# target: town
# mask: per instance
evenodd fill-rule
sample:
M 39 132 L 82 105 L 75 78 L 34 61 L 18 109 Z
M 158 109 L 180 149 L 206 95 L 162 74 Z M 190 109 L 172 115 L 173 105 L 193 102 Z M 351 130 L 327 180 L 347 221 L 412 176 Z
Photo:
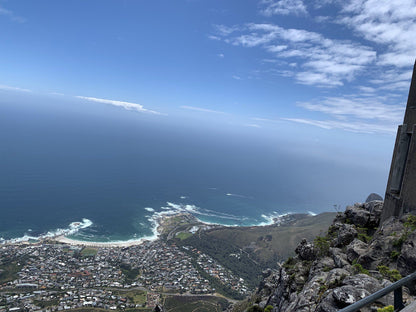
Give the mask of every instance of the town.
M 134 308 L 154 308 L 161 299 L 161 293 L 189 295 L 206 294 L 214 295 L 217 291 L 213 285 L 213 281 L 241 295 L 247 295 L 250 290 L 243 279 L 235 276 L 211 257 L 190 246 L 180 246 L 159 239 L 128 247 L 89 247 L 44 241 L 34 244 L 5 244 L 0 247 L 0 311 L 59 311 L 78 308 L 91 307 L 112 310 L 122 310 Z

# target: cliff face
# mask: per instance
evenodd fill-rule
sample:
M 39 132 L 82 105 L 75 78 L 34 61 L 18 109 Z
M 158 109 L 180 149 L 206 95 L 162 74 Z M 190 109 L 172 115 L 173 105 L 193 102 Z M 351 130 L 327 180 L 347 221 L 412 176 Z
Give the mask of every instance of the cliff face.
M 296 249 L 296 256 L 287 260 L 276 270 L 267 270 L 263 272 L 263 279 L 256 294 L 249 303 L 236 307 L 235 311 L 242 311 L 249 307 L 247 311 L 260 311 L 265 308 L 269 311 L 290 312 L 308 312 L 312 311 L 323 312 L 334 312 L 355 302 L 407 275 L 416 271 L 416 217 L 412 215 L 404 215 L 400 219 L 390 218 L 380 225 L 380 218 L 384 202 L 375 200 L 364 204 L 356 204 L 347 208 L 345 212 L 338 214 L 325 235 L 317 238 L 311 242 L 303 240 Z M 376 311 L 376 307 L 392 304 L 393 299 L 391 294 L 361 311 Z M 412 296 L 414 289 L 404 289 L 404 298 L 409 302 L 414 300 Z

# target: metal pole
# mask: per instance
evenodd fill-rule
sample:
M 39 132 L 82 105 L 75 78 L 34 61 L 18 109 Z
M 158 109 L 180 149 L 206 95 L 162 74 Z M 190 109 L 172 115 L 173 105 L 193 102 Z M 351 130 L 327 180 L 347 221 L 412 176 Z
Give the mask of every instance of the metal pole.
M 402 298 L 402 287 L 400 287 L 394 290 L 394 309 L 395 311 L 399 311 L 403 309 L 404 307 L 403 301 Z

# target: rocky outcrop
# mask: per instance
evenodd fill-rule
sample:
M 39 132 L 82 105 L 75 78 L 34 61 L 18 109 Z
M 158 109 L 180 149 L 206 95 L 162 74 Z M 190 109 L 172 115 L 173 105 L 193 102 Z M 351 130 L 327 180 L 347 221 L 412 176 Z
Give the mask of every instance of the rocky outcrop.
M 296 247 L 295 252 L 299 257 L 302 260 L 312 260 L 316 258 L 316 253 L 313 244 L 309 242 L 308 243 L 306 239 L 302 239 L 302 240 L 298 246 Z
M 374 201 L 383 201 L 383 197 L 378 194 L 374 193 L 371 193 L 367 198 L 365 202 L 366 203 Z
M 278 269 L 264 271 L 263 280 L 256 295 L 259 308 L 264 308 L 271 305 L 274 312 L 308 312 L 312 311 L 325 312 L 337 311 L 385 287 L 390 283 L 404 276 L 416 271 L 416 217 L 408 215 L 399 219 L 391 218 L 381 225 L 380 220 L 383 203 L 379 200 L 374 200 L 365 203 L 347 207 L 345 212 L 338 215 L 325 236 L 316 238 L 313 242 L 309 242 L 304 238 L 296 249 L 296 256 L 279 265 Z M 375 302 L 379 307 L 392 302 L 392 294 Z M 407 301 L 413 300 L 409 293 L 415 290 L 405 290 Z M 375 311 L 370 305 L 360 311 Z

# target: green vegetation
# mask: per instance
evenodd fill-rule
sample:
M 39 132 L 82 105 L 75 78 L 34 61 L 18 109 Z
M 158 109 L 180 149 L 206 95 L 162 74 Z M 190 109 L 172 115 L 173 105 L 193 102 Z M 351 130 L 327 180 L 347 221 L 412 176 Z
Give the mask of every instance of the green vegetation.
M 5 283 L 17 279 L 18 277 L 17 273 L 21 270 L 20 269 L 19 265 L 15 262 L 7 262 L 0 265 L 0 284 Z
M 364 269 L 361 264 L 357 263 L 356 264 L 356 260 L 354 260 L 352 266 L 353 269 L 355 274 L 363 274 L 370 275 L 368 270 Z
M 319 289 L 319 292 L 320 296 L 328 290 L 328 286 L 326 285 L 321 285 Z
M 81 257 L 93 257 L 97 254 L 98 250 L 97 248 L 86 247 L 81 250 Z
M 218 312 L 226 310 L 230 303 L 225 299 L 220 297 L 212 296 L 167 296 L 164 305 L 166 312 Z
M 377 312 L 394 312 L 394 307 L 391 305 L 381 308 L 377 309 Z
M 59 304 L 59 300 L 57 299 L 53 299 L 55 300 L 43 301 L 37 300 L 33 300 L 33 303 L 43 309 L 49 307 L 53 306 L 57 306 Z
M 314 217 L 304 214 L 297 214 L 291 215 L 292 221 L 279 226 L 275 225 L 255 227 L 219 228 L 206 231 L 205 239 L 215 238 L 222 242 L 235 246 L 237 248 L 246 252 L 253 261 L 263 270 L 267 268 L 276 268 L 279 261 L 283 261 L 289 257 L 294 255 L 294 250 L 303 238 L 311 241 L 322 232 L 327 230 L 337 213 L 323 213 Z
M 321 257 L 324 257 L 328 255 L 329 253 L 330 243 L 330 239 L 327 235 L 326 237 L 317 236 L 314 240 L 314 245 L 317 251 L 317 255 Z
M 180 232 L 176 234 L 176 238 L 181 239 L 179 240 L 184 240 L 192 236 L 193 234 L 189 232 Z
M 251 307 L 247 309 L 247 312 L 263 312 L 264 310 L 257 305 L 255 305 L 251 306 Z
M 120 268 L 124 276 L 127 283 L 131 283 L 134 282 L 140 273 L 140 269 L 136 268 L 132 268 L 130 265 L 123 263 L 120 266 Z
M 389 267 L 382 265 L 381 265 L 377 267 L 378 271 L 386 278 L 393 282 L 400 280 L 402 277 L 398 270 L 394 269 L 390 270 Z
M 119 296 L 126 297 L 130 300 L 134 302 L 136 304 L 142 304 L 146 303 L 147 297 L 146 298 L 147 292 L 143 290 L 134 289 L 136 290 L 112 290 L 113 294 Z
M 405 240 L 406 241 L 407 239 L 409 234 L 406 230 L 400 237 L 400 238 L 394 241 L 393 244 L 394 247 L 401 248 Z
M 371 241 L 372 237 L 373 236 L 368 235 L 369 230 L 368 228 L 364 228 L 358 227 L 356 228 L 358 233 L 357 238 L 362 241 L 366 243 L 369 243 Z
M 407 239 L 410 234 L 411 233 L 416 230 L 416 216 L 412 215 L 409 215 L 404 223 L 405 229 L 405 230 L 402 234 L 399 239 L 395 240 L 393 243 L 394 246 L 398 248 L 401 248 L 403 244 Z
M 287 270 L 293 269 L 296 263 L 297 263 L 295 259 L 293 257 L 289 257 L 283 264 L 283 267 Z
M 271 312 L 273 308 L 273 306 L 269 305 L 265 307 L 264 312 Z
M 213 288 L 215 288 L 216 292 L 226 297 L 231 298 L 236 300 L 240 300 L 244 299 L 244 296 L 230 288 L 228 285 L 224 284 L 218 279 L 212 276 L 203 270 L 196 261 L 195 258 L 192 262 L 193 265 L 201 275 L 204 279 L 208 280 Z
M 404 224 L 404 226 L 410 230 L 411 231 L 412 231 L 416 230 L 416 216 L 412 215 L 409 215 L 407 218 L 407 219 Z
M 401 253 L 397 251 L 392 251 L 390 255 L 390 257 L 392 260 L 396 260 L 400 255 Z
M 204 253 L 212 257 L 237 276 L 242 277 L 252 288 L 256 287 L 260 279 L 262 269 L 256 262 L 252 260 L 247 252 L 244 252 L 239 248 L 227 241 L 219 239 L 204 232 L 199 235 L 194 235 L 180 242 L 184 245 L 191 245 Z M 237 256 L 231 256 L 233 255 L 239 255 Z

